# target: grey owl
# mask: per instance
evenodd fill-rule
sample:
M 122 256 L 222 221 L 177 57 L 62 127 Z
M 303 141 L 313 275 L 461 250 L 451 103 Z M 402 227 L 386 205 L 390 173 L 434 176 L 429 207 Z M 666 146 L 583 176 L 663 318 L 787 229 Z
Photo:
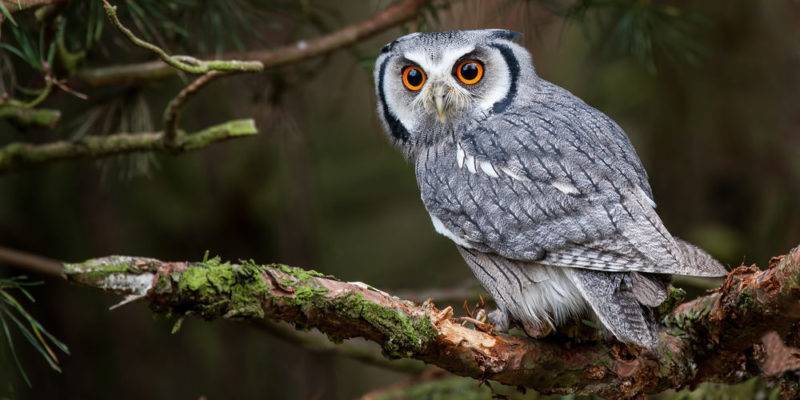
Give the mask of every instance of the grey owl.
M 436 231 L 452 240 L 477 278 L 494 299 L 498 307 L 488 317 L 501 332 L 515 322 L 531 336 L 541 336 L 568 320 L 591 312 L 611 334 L 622 341 L 652 348 L 658 342 L 658 326 L 652 310 L 666 299 L 669 274 L 697 276 L 722 276 L 726 269 L 699 248 L 671 236 L 655 211 L 655 204 L 645 170 L 625 133 L 614 121 L 564 89 L 537 76 L 529 52 L 514 42 L 515 32 L 497 29 L 408 34 L 384 46 L 376 60 L 374 76 L 378 101 L 377 113 L 390 139 L 414 166 L 421 197 Z

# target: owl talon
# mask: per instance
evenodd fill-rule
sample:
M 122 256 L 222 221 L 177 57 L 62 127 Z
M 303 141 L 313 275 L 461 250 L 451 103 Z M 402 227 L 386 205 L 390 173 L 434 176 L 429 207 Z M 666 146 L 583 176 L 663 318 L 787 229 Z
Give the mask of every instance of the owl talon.
M 444 320 L 449 319 L 453 316 L 453 309 L 451 306 L 447 306 L 447 307 L 439 312 L 435 317 L 435 324 L 439 324 L 440 323 Z
M 510 324 L 510 319 L 507 311 L 498 308 L 487 315 L 488 322 L 493 325 L 495 330 L 499 332 L 507 332 L 509 328 Z
M 483 309 L 479 309 L 476 314 L 475 319 L 483 323 L 487 323 L 487 314 L 485 310 Z
M 493 325 L 476 319 L 471 317 L 463 317 L 459 317 L 455 320 L 461 321 L 463 325 L 468 322 L 473 324 L 478 331 L 484 332 L 492 334 L 495 329 Z
M 527 323 L 523 323 L 523 328 L 527 335 L 533 338 L 542 338 L 547 336 L 554 331 L 553 326 L 547 325 L 535 325 Z

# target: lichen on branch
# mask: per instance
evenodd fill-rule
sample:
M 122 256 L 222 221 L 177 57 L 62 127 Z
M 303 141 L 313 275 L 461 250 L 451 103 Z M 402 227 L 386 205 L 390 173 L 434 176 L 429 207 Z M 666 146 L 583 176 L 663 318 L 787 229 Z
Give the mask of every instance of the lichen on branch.
M 57 125 L 61 117 L 61 112 L 58 110 L 34 108 L 3 104 L 0 104 L 0 119 L 7 119 L 20 126 L 26 127 L 30 126 L 37 127 L 53 128 Z
M 174 145 L 169 145 L 164 141 L 162 132 L 136 133 L 122 133 L 104 136 L 96 135 L 89 135 L 80 140 L 70 141 L 60 141 L 38 144 L 17 142 L 6 145 L 0 149 L 0 175 L 10 172 L 62 160 L 85 158 L 98 159 L 115 155 L 142 152 L 155 152 L 178 153 L 196 150 L 221 141 L 254 135 L 258 132 L 253 119 L 231 120 L 190 134 L 180 133 Z
M 378 343 L 388 358 L 416 358 L 457 374 L 483 380 L 491 379 L 507 385 L 528 387 L 544 393 L 569 393 L 594 394 L 619 398 L 683 387 L 708 380 L 732 383 L 744 380 L 754 375 L 752 367 L 761 361 L 748 358 L 746 348 L 757 346 L 765 332 L 775 331 L 781 338 L 800 318 L 796 311 L 800 291 L 800 248 L 773 262 L 767 271 L 741 267 L 731 272 L 723 286 L 712 293 L 678 306 L 667 315 L 659 346 L 653 351 L 630 347 L 614 341 L 565 341 L 561 339 L 540 340 L 483 332 L 462 325 L 430 304 L 416 305 L 360 283 L 343 282 L 316 272 L 277 264 L 260 265 L 253 262 L 229 263 L 214 259 L 197 262 L 164 262 L 147 258 L 115 257 L 65 265 L 66 276 L 72 281 L 130 296 L 144 297 L 157 312 L 179 316 L 194 315 L 209 319 L 229 319 L 259 323 L 268 320 L 287 321 L 300 328 L 317 328 L 335 341 L 359 337 Z

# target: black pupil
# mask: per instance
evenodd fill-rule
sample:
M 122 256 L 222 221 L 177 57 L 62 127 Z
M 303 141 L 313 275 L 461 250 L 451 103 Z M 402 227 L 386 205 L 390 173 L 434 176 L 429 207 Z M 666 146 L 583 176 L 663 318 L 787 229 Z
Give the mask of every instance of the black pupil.
M 460 71 L 462 77 L 467 80 L 471 80 L 475 79 L 478 75 L 478 65 L 475 63 L 467 63 L 462 66 Z
M 407 75 L 407 80 L 410 85 L 414 87 L 415 87 L 419 86 L 422 82 L 423 78 L 422 73 L 418 70 L 414 68 L 413 68 L 411 69 L 410 69 Z

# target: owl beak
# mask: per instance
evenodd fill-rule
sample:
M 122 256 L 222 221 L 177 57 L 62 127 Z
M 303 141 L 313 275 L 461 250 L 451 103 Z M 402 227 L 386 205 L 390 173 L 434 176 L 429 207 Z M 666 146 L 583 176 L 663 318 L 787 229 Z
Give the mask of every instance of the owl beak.
M 439 84 L 432 88 L 434 93 L 432 93 L 435 107 L 436 107 L 437 119 L 440 123 L 444 123 L 447 118 L 446 112 L 448 108 L 448 105 L 445 98 L 446 98 L 447 91 L 448 89 L 445 84 Z

